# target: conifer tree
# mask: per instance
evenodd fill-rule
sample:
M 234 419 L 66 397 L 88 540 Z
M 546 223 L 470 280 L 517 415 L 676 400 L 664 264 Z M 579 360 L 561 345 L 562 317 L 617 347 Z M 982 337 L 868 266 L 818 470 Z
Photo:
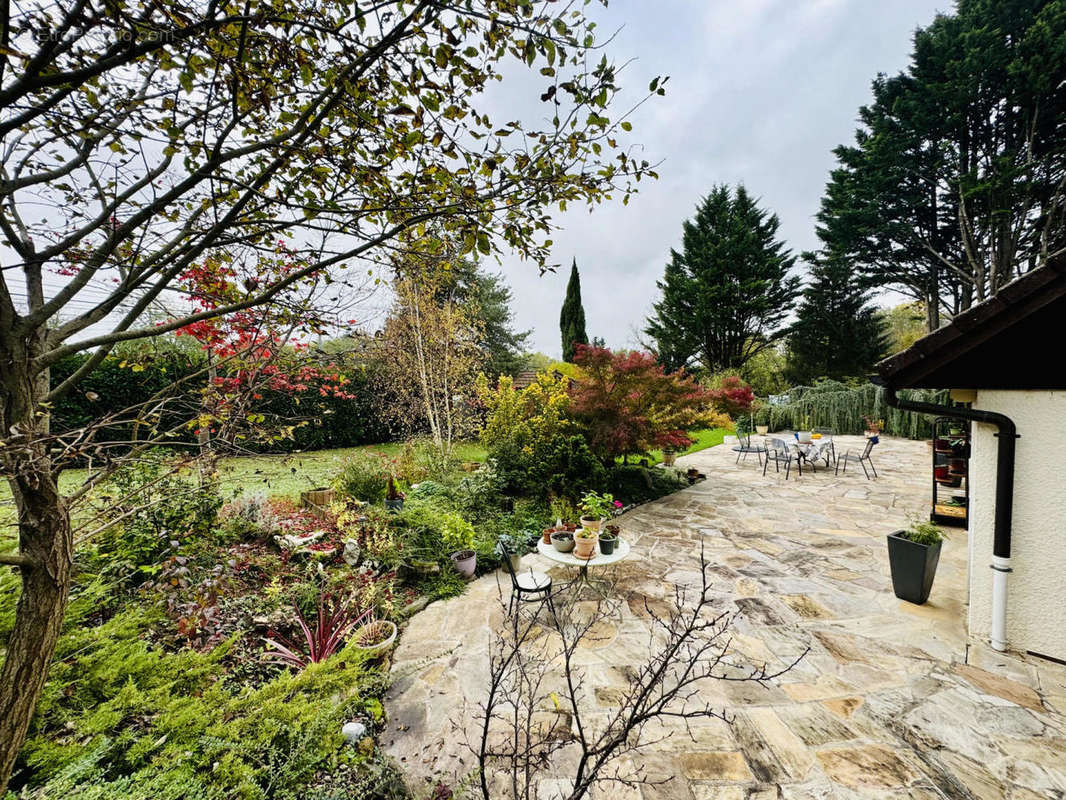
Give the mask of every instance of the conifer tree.
M 794 384 L 809 384 L 821 377 L 837 379 L 864 376 L 887 351 L 887 342 L 883 324 L 875 309 L 867 304 L 869 298 L 850 264 L 841 256 L 804 255 L 812 264 L 811 279 L 805 289 L 797 320 L 789 329 L 786 377 Z
M 673 250 L 662 280 L 657 283 L 662 295 L 644 329 L 660 361 L 667 369 L 700 368 L 710 371 L 738 369 L 787 331 L 780 326 L 798 292 L 798 279 L 789 275 L 795 259 L 778 237 L 779 218 L 758 207 L 755 199 L 740 185 L 734 190 L 721 184 L 699 203 L 694 219 L 683 222 L 682 251 Z
M 588 344 L 588 338 L 585 326 L 585 313 L 582 305 L 579 273 L 574 259 L 565 297 L 560 316 L 560 323 L 563 361 L 573 363 L 575 354 L 576 344 Z

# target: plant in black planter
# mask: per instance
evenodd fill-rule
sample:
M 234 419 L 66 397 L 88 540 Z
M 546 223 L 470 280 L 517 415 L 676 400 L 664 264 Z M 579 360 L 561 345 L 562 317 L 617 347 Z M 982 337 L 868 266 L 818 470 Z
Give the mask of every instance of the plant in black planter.
M 599 535 L 599 540 L 600 552 L 604 555 L 612 555 L 617 544 L 620 529 L 618 525 L 614 524 L 607 524 Z
M 928 598 L 938 564 L 942 543 L 942 535 L 938 526 L 931 522 L 915 522 L 907 529 L 889 534 L 887 539 L 894 594 L 900 599 L 917 604 L 924 604 Z

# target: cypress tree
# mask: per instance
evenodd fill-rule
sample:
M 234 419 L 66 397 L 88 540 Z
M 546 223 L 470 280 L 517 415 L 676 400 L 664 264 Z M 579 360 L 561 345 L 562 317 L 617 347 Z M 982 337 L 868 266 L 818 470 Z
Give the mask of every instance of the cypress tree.
M 579 273 L 574 259 L 565 297 L 560 316 L 560 323 L 563 360 L 570 363 L 574 362 L 575 343 L 588 343 L 588 339 L 585 326 L 585 313 L 582 305 Z

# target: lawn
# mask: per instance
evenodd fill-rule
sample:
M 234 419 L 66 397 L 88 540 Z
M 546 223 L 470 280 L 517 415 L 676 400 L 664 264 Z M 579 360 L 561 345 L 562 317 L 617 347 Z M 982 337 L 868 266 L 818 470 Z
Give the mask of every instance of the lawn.
M 390 457 L 398 456 L 403 443 L 384 443 L 356 447 L 287 454 L 270 454 L 222 458 L 219 463 L 220 481 L 225 496 L 244 493 L 264 493 L 270 496 L 283 496 L 296 500 L 300 492 L 321 486 L 329 485 L 339 472 L 345 460 L 359 451 L 379 452 Z M 7 550 L 15 544 L 14 506 L 6 481 L 0 487 L 0 550 Z M 462 461 L 485 461 L 486 451 L 478 443 L 460 443 L 455 448 L 456 456 Z M 66 470 L 60 475 L 60 490 L 67 494 L 73 492 L 87 477 L 84 469 Z
M 390 457 L 396 457 L 402 449 L 403 443 L 385 443 L 353 448 L 346 448 L 291 454 L 247 456 L 222 459 L 219 468 L 221 482 L 226 492 L 239 488 L 246 492 L 264 492 L 271 496 L 288 496 L 295 499 L 301 491 L 329 485 L 340 471 L 345 460 L 358 452 L 378 452 Z M 461 443 L 455 446 L 456 457 L 463 461 L 485 461 L 486 451 L 478 443 Z
M 691 437 L 695 439 L 695 443 L 677 455 L 691 454 L 721 444 L 725 436 L 734 433 L 732 429 L 723 428 L 699 429 L 689 432 Z M 654 465 L 660 464 L 664 458 L 661 450 L 652 450 L 649 454 L 649 464 Z

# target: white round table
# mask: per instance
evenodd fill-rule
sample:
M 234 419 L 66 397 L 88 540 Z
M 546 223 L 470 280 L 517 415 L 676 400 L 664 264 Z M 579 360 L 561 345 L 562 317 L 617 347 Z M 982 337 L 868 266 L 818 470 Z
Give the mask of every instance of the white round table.
M 552 561 L 569 566 L 579 567 L 583 576 L 587 574 L 588 567 L 605 566 L 616 563 L 626 558 L 630 552 L 630 545 L 626 540 L 619 538 L 611 555 L 605 555 L 598 551 L 598 541 L 596 554 L 590 559 L 577 558 L 572 552 L 563 553 L 555 549 L 554 545 L 544 543 L 542 539 L 538 541 L 537 548 L 539 553 Z

